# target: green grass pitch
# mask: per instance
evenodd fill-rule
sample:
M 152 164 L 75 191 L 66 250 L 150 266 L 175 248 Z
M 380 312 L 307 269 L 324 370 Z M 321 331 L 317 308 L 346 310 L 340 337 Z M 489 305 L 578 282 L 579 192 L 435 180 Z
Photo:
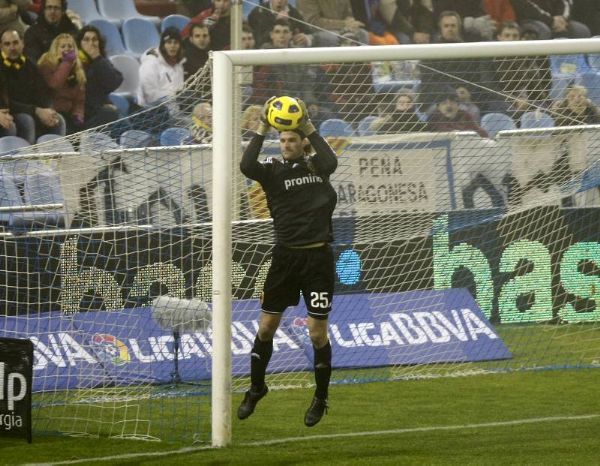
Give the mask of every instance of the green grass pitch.
M 44 463 L 85 464 L 171 464 L 175 465 L 222 464 L 485 464 L 596 464 L 600 455 L 600 398 L 598 391 L 600 372 L 596 369 L 545 371 L 520 371 L 502 374 L 332 386 L 330 410 L 321 423 L 310 430 L 303 426 L 303 414 L 311 398 L 311 389 L 273 391 L 260 403 L 255 414 L 245 421 L 233 420 L 234 446 L 216 450 L 196 450 L 188 443 L 78 438 L 43 435 L 35 436 L 31 445 L 16 439 L 0 438 L 0 464 Z M 155 454 L 188 448 L 187 451 L 156 456 L 134 456 L 143 453 Z M 236 393 L 233 402 L 234 411 L 242 396 Z

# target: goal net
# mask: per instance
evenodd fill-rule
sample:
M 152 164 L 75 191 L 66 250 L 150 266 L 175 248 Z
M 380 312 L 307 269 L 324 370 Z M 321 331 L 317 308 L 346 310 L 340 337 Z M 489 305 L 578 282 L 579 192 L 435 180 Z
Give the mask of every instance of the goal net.
M 223 446 L 230 434 L 231 392 L 243 392 L 248 386 L 250 354 L 260 315 L 260 294 L 270 262 L 273 238 L 268 209 L 261 187 L 242 176 L 237 165 L 265 100 L 273 95 L 294 95 L 306 100 L 313 121 L 338 154 L 339 166 L 330 179 L 339 197 L 334 217 L 336 288 L 329 329 L 333 350 L 333 384 L 475 374 L 504 371 L 597 366 L 600 331 L 595 296 L 598 285 L 598 122 L 591 106 L 578 113 L 584 103 L 600 98 L 591 54 L 600 52 L 599 40 L 500 44 L 375 47 L 214 53 L 214 60 L 190 80 L 179 96 L 106 126 L 31 147 L 7 149 L 2 159 L 0 201 L 3 294 L 0 336 L 31 338 L 34 343 L 34 428 L 85 435 L 210 442 Z M 277 333 L 267 381 L 271 390 L 313 386 L 311 346 L 306 331 L 304 304 L 287 310 Z M 279 156 L 277 134 L 267 135 L 263 157 Z
M 215 119 L 215 156 L 232 155 L 233 171 L 222 176 L 232 180 L 234 200 L 246 191 L 246 203 L 232 204 L 233 231 L 231 272 L 232 282 L 233 390 L 246 390 L 249 359 L 246 353 L 256 330 L 260 306 L 257 300 L 268 268 L 272 226 L 261 185 L 240 177 L 237 165 L 241 151 L 228 140 L 238 131 L 229 123 L 275 94 L 301 97 L 307 104 L 313 121 L 338 154 L 338 167 L 330 180 L 339 197 L 333 220 L 337 283 L 328 330 L 333 349 L 333 383 L 464 375 L 504 371 L 598 366 L 599 313 L 594 299 L 598 283 L 598 154 L 597 71 L 590 65 L 597 41 L 507 44 L 460 44 L 419 47 L 352 47 L 329 50 L 236 52 L 214 58 L 215 105 L 221 112 Z M 267 383 L 270 388 L 313 387 L 313 352 L 306 328 L 306 309 L 302 303 L 285 313 L 275 339 Z M 225 90 L 229 65 L 238 82 L 247 66 L 254 65 L 254 81 L 239 100 Z M 263 158 L 280 156 L 276 132 L 265 137 Z M 242 115 L 242 139 L 248 123 Z M 313 390 L 306 390 L 307 403 Z

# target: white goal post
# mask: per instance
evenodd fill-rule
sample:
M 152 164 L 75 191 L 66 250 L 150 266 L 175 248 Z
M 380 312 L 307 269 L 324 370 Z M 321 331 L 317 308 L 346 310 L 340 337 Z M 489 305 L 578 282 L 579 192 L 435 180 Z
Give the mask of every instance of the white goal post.
M 491 57 L 500 57 L 594 53 L 600 53 L 600 39 L 564 40 L 413 45 L 324 48 L 212 52 L 213 66 L 212 74 L 213 92 L 213 173 L 214 185 L 213 208 L 213 331 L 214 343 L 212 383 L 212 443 L 216 448 L 231 444 L 231 395 L 232 379 L 231 356 L 231 327 L 232 305 L 231 282 L 231 227 L 233 219 L 232 198 L 233 181 L 240 176 L 236 165 L 237 155 L 240 150 L 232 138 L 234 118 L 238 118 L 239 108 L 234 108 L 234 78 L 237 67 L 258 65 L 361 62 L 436 59 L 473 59 Z

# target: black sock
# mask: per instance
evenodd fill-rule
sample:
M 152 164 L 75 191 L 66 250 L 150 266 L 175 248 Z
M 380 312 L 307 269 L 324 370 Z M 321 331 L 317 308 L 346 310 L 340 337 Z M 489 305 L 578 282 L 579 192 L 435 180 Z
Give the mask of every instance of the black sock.
M 262 342 L 257 335 L 251 353 L 251 382 L 253 391 L 260 391 L 263 387 L 265 383 L 265 373 L 273 351 L 273 340 Z
M 330 342 L 328 341 L 326 345 L 318 349 L 314 347 L 314 369 L 316 386 L 315 397 L 325 401 L 328 397 L 328 390 L 332 369 L 331 365 L 332 351 Z

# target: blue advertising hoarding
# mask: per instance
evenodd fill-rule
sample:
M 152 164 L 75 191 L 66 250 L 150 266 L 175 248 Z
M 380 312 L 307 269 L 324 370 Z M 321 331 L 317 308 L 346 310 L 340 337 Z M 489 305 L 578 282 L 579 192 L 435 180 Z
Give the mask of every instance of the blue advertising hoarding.
M 392 365 L 479 361 L 511 358 L 511 354 L 466 289 L 416 291 L 400 293 L 356 294 L 339 295 L 334 298 L 334 309 L 329 320 L 329 333 L 332 344 L 334 368 L 362 368 Z M 1 317 L 0 327 L 6 337 L 29 337 L 34 345 L 34 391 L 170 382 L 173 368 L 173 335 L 170 330 L 161 328 L 153 318 L 150 306 L 113 312 L 89 312 L 66 316 L 58 312 L 42 314 L 36 317 Z M 306 327 L 306 311 L 302 305 L 288 310 L 274 339 L 274 350 L 269 372 L 287 372 L 311 370 L 313 355 Z M 249 356 L 259 319 L 259 302 L 255 300 L 234 301 L 232 325 L 232 346 L 234 375 L 247 375 L 249 370 Z M 179 372 L 183 380 L 205 380 L 211 377 L 212 334 L 209 328 L 206 332 L 182 333 L 179 361 Z

